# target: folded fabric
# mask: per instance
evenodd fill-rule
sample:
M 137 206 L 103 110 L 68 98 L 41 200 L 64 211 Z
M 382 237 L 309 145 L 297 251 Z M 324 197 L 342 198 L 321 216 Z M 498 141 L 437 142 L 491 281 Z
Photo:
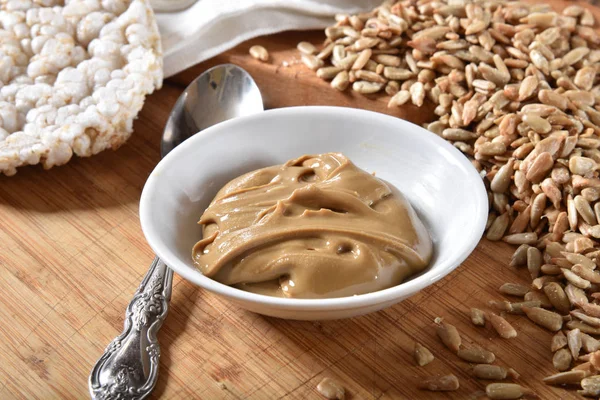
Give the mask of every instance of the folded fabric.
M 190 7 L 178 12 L 157 12 L 156 15 L 162 38 L 164 57 L 164 76 L 169 77 L 193 65 L 203 61 L 229 49 L 246 40 L 260 36 L 288 30 L 303 30 L 324 28 L 332 23 L 334 15 L 340 13 L 356 13 L 374 8 L 382 0 L 329 0 L 325 1 L 311 0 L 199 0 Z

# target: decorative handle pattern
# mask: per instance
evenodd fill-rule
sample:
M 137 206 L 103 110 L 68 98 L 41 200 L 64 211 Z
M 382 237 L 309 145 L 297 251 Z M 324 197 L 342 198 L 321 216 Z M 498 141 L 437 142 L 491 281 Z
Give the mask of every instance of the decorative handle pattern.
M 160 352 L 160 346 L 157 339 L 157 334 L 167 315 L 171 296 L 173 272 L 160 259 L 155 258 L 143 280 L 127 308 L 124 325 L 124 331 L 112 341 L 95 365 L 89 378 L 89 387 L 92 400 L 136 400 L 145 398 L 153 389 L 157 381 Z

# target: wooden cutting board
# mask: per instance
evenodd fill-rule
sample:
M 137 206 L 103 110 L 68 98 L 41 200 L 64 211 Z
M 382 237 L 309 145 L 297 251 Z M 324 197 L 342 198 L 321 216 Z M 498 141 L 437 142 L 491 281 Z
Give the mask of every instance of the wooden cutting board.
M 159 159 L 159 140 L 168 114 L 183 88 L 203 70 L 218 63 L 231 62 L 243 66 L 256 78 L 268 108 L 319 104 L 363 108 L 391 114 L 421 123 L 431 118 L 431 110 L 409 107 L 389 111 L 386 98 L 337 93 L 297 62 L 297 53 L 292 50 L 301 39 L 321 43 L 323 34 L 292 32 L 256 39 L 166 81 L 163 89 L 148 98 L 130 141 L 117 151 L 108 151 L 88 159 L 73 159 L 68 165 L 45 171 L 38 167 L 23 168 L 14 178 L 0 177 L 0 399 L 82 399 L 87 397 L 87 379 L 90 369 L 107 344 L 122 330 L 124 311 L 153 257 L 141 231 L 138 219 L 138 200 L 145 180 Z M 162 348 L 160 379 L 152 398 L 255 399 L 294 399 L 321 398 L 314 388 L 323 377 L 335 377 L 346 386 L 349 399 L 481 398 L 486 383 L 470 378 L 470 366 L 441 346 L 432 329 L 434 317 L 441 316 L 458 327 L 466 344 L 475 343 L 495 352 L 498 364 L 515 368 L 521 375 L 520 383 L 535 390 L 544 399 L 575 398 L 574 392 L 545 386 L 540 379 L 553 373 L 549 348 L 550 334 L 518 316 L 507 317 L 518 331 L 517 339 L 501 340 L 490 327 L 474 328 L 467 315 L 470 306 L 485 309 L 488 300 L 503 298 L 496 291 L 503 282 L 529 283 L 526 271 L 507 267 L 512 246 L 483 240 L 466 262 L 449 276 L 402 303 L 380 312 L 354 319 L 319 322 L 296 322 L 263 317 L 240 309 L 176 276 L 170 314 L 159 335 Z M 462 385 L 457 392 L 436 395 L 416 390 L 416 383 L 425 376 L 456 373 Z M 426 367 L 414 367 L 412 349 L 417 340 L 432 350 L 437 359 Z M 246 54 L 252 43 L 267 46 L 272 56 L 270 64 L 259 63 Z M 567 4 L 556 2 L 558 9 Z

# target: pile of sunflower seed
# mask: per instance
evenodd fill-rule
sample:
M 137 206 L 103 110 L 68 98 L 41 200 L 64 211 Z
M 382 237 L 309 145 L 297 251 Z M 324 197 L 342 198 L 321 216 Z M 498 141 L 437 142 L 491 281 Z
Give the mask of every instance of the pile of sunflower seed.
M 584 395 L 600 397 L 600 274 L 596 270 L 600 261 L 600 34 L 595 30 L 593 13 L 578 5 L 570 5 L 559 14 L 548 5 L 498 0 L 407 0 L 385 2 L 379 7 L 364 14 L 336 16 L 337 23 L 325 30 L 327 38 L 320 53 L 305 41 L 298 46 L 303 62 L 340 92 L 349 88 L 363 94 L 384 92 L 391 96 L 389 107 L 401 106 L 409 101 L 420 107 L 426 100 L 435 104 L 435 118 L 425 127 L 447 140 L 469 157 L 483 178 L 488 191 L 490 207 L 486 238 L 520 245 L 511 260 L 512 267 L 527 267 L 532 280 L 531 286 L 503 285 L 501 293 L 521 299 L 515 302 L 493 301 L 489 304 L 499 312 L 522 314 L 543 327 L 557 333 L 551 345 L 558 374 L 544 380 L 549 384 L 577 384 Z

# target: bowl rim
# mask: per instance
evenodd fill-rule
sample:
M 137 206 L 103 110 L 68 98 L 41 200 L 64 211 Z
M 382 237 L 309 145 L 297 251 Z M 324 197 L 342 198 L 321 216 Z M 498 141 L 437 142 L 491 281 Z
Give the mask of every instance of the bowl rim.
M 143 188 L 139 205 L 139 212 L 141 227 L 147 242 L 158 257 L 175 272 L 187 280 L 203 288 L 215 293 L 240 302 L 249 302 L 286 310 L 335 310 L 366 307 L 380 303 L 393 302 L 400 298 L 405 298 L 436 282 L 452 272 L 472 253 L 484 232 L 488 213 L 488 197 L 482 178 L 467 158 L 459 150 L 437 135 L 417 125 L 399 118 L 376 112 L 353 108 L 332 106 L 299 106 L 273 109 L 262 112 L 225 121 L 207 128 L 191 137 L 178 146 L 159 162 L 150 174 Z M 170 258 L 168 247 L 155 235 L 151 219 L 152 211 L 149 200 L 159 180 L 155 172 L 163 168 L 167 164 L 208 136 L 216 135 L 234 125 L 245 125 L 250 126 L 253 121 L 268 118 L 284 118 L 307 113 L 314 115 L 336 115 L 338 119 L 346 117 L 378 119 L 382 122 L 393 123 L 406 128 L 392 134 L 426 135 L 437 145 L 444 147 L 449 153 L 454 155 L 455 161 L 465 167 L 474 182 L 472 194 L 480 212 L 473 216 L 475 230 L 470 242 L 457 255 L 453 264 L 445 260 L 441 260 L 437 268 L 429 270 L 414 278 L 395 286 L 375 292 L 351 296 L 322 299 L 293 299 L 276 297 L 249 292 L 220 283 L 205 276 L 198 270 L 193 269 L 191 262 L 187 265 L 174 256 Z

